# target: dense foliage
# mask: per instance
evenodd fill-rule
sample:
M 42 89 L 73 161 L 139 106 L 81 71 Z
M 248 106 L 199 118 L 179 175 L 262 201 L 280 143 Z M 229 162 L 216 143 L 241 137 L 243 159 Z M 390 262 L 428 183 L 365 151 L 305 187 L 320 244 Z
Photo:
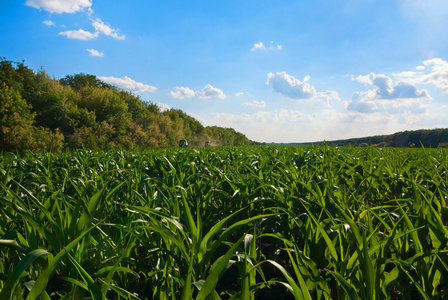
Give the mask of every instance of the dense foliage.
M 0 150 L 12 151 L 17 150 L 58 151 L 64 148 L 86 148 L 94 150 L 119 148 L 126 149 L 140 149 L 170 147 L 175 147 L 180 139 L 187 139 L 192 146 L 203 146 L 206 140 L 215 145 L 246 145 L 251 142 L 243 135 L 230 128 L 215 127 L 205 127 L 197 120 L 177 108 L 161 112 L 155 103 L 144 101 L 134 94 L 120 90 L 100 80 L 95 75 L 83 74 L 69 75 L 60 80 L 53 79 L 42 70 L 35 72 L 21 63 L 14 63 L 3 58 L 0 62 Z
M 251 146 L 153 150 L 142 152 L 115 151 L 99 152 L 80 150 L 53 155 L 5 154 L 0 159 L 0 299 L 105 299 L 289 299 L 445 299 L 448 291 L 448 210 L 446 202 L 448 195 L 448 152 L 444 149 L 416 149 L 333 147 Z

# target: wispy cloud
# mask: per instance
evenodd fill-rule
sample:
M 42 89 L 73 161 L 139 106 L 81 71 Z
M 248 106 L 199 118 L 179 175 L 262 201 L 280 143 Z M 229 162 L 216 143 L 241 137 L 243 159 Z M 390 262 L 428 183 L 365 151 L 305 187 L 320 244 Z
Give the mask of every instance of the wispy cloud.
M 50 27 L 50 26 L 54 26 L 57 24 L 55 23 L 50 20 L 46 20 L 42 22 L 44 24 Z
M 59 35 L 61 35 L 65 36 L 70 39 L 85 40 L 89 40 L 97 38 L 99 34 L 97 32 L 93 33 L 82 29 L 77 29 L 79 30 L 72 30 L 61 32 L 59 32 Z
M 272 112 L 260 111 L 252 114 L 242 113 L 238 114 L 224 113 L 217 113 L 213 114 L 214 118 L 220 121 L 229 122 L 243 123 L 255 121 L 260 122 L 264 122 L 287 123 L 301 121 L 309 120 L 311 117 L 298 111 L 285 109 L 278 109 Z
M 327 102 L 328 105 L 329 103 L 329 101 L 332 100 L 336 100 L 340 101 L 340 98 L 338 92 L 334 91 L 326 90 L 328 91 L 322 92 L 318 92 L 316 95 L 316 97 Z
M 257 108 L 261 108 L 266 107 L 266 102 L 264 101 L 255 101 L 251 102 L 246 102 L 241 105 L 243 106 L 247 106 Z
M 115 86 L 122 89 L 130 91 L 135 93 L 144 92 L 153 92 L 157 90 L 157 88 L 143 83 L 137 82 L 126 76 L 122 77 L 124 78 L 108 77 L 103 76 L 101 77 L 97 77 L 101 80 L 105 82 Z
M 199 91 L 195 91 L 187 87 L 175 87 L 176 91 L 172 91 L 168 94 L 173 98 L 179 98 L 177 99 L 190 98 L 196 96 L 200 98 L 219 98 L 223 99 L 227 97 L 226 96 L 223 91 L 210 85 L 211 84 L 207 84 L 204 88 Z
M 91 11 L 92 0 L 26 0 L 25 5 L 38 9 L 42 9 L 50 13 L 59 13 L 57 14 L 66 13 L 73 13 L 85 10 L 86 8 L 90 13 Z
M 125 40 L 125 35 L 118 35 L 118 29 L 114 29 L 110 27 L 110 25 L 104 23 L 101 19 L 98 18 L 92 21 L 92 25 L 95 30 L 93 33 L 82 29 L 65 31 L 58 34 L 63 35 L 71 39 L 85 40 L 89 40 L 94 39 L 100 36 L 100 34 L 103 34 L 119 40 Z
M 111 29 L 110 25 L 104 23 L 101 19 L 98 18 L 92 22 L 92 26 L 95 28 L 95 32 L 97 33 L 101 33 L 107 36 L 109 36 L 119 40 L 123 40 L 125 39 L 125 35 L 118 35 L 117 31 L 119 30 L 115 29 Z
M 263 42 L 255 43 L 252 48 L 251 51 L 257 51 L 276 50 L 280 50 L 284 47 L 281 45 L 275 45 L 273 41 L 272 40 L 268 46 L 266 46 Z
M 275 91 L 289 98 L 297 100 L 304 100 L 314 98 L 316 94 L 315 88 L 311 85 L 305 82 L 302 82 L 290 75 L 285 72 L 277 72 L 276 74 L 270 73 L 267 76 L 267 80 L 266 84 L 270 85 Z
M 103 57 L 104 55 L 105 54 L 98 51 L 99 50 L 91 49 L 86 49 L 90 54 L 90 56 Z

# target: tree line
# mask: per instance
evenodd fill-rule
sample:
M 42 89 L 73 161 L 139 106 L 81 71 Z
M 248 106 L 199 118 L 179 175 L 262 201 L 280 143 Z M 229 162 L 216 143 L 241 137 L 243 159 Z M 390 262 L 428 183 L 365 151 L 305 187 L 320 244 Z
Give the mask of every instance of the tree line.
M 113 148 L 136 149 L 175 147 L 180 139 L 187 139 L 192 146 L 202 146 L 208 140 L 214 145 L 247 145 L 252 142 L 243 134 L 232 129 L 214 126 L 204 127 L 199 121 L 178 109 L 161 111 L 155 103 L 144 101 L 137 95 L 119 89 L 100 80 L 94 75 L 81 73 L 67 76 L 59 80 L 52 78 L 42 69 L 36 72 L 25 66 L 23 61 L 19 63 L 0 58 L 0 151 L 60 151 L 65 149 L 86 148 L 94 150 L 104 150 Z
M 396 132 L 396 133 L 388 135 L 381 135 L 359 138 L 355 138 L 343 140 L 327 141 L 326 144 L 331 145 L 336 145 L 340 146 L 345 145 L 371 146 L 384 147 L 420 147 L 422 146 L 426 148 L 448 147 L 448 128 L 438 128 L 436 129 L 423 129 L 411 131 Z

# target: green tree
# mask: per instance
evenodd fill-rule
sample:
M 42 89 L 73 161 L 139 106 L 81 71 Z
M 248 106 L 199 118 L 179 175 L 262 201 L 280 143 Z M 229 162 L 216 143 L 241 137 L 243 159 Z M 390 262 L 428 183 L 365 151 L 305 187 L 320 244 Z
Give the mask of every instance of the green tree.
M 78 74 L 72 75 L 68 75 L 64 78 L 59 80 L 62 85 L 69 86 L 75 89 L 80 89 L 80 88 L 88 86 L 93 87 L 100 87 L 112 89 L 116 89 L 115 87 L 104 82 L 100 80 L 94 75 L 80 73 Z
M 4 82 L 0 84 L 0 144 L 1 150 L 9 151 L 24 150 L 38 150 L 61 151 L 63 144 L 63 136 L 59 131 L 51 132 L 49 129 L 33 126 L 35 114 L 31 110 L 31 105 L 26 102 L 21 96 L 19 92 L 9 87 Z
M 0 142 L 2 150 L 10 151 L 22 148 L 29 149 L 29 147 L 32 143 L 32 127 L 34 115 L 31 111 L 31 107 L 21 96 L 19 92 L 9 87 L 4 81 L 0 85 Z
M 34 81 L 35 74 L 32 70 L 25 66 L 23 62 L 20 63 L 14 63 L 5 59 L 6 58 L 0 58 L 0 83 L 6 83 L 8 87 L 12 88 L 20 93 L 21 97 L 29 103 L 30 99 L 33 94 L 35 90 L 35 86 Z M 12 65 L 16 64 L 16 68 Z

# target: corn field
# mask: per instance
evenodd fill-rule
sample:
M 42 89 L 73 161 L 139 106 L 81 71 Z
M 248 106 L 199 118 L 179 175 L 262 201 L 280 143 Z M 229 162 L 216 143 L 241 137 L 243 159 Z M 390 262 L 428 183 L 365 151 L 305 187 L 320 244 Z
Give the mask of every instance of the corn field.
M 349 299 L 443 299 L 448 297 L 448 218 L 447 195 L 448 151 L 441 149 L 420 149 L 333 147 L 278 146 L 217 147 L 155 150 L 141 152 L 123 151 L 96 152 L 81 150 L 56 154 L 18 154 L 4 153 L 0 158 L 0 299 Z

